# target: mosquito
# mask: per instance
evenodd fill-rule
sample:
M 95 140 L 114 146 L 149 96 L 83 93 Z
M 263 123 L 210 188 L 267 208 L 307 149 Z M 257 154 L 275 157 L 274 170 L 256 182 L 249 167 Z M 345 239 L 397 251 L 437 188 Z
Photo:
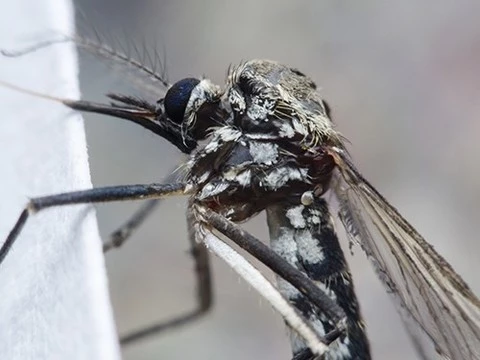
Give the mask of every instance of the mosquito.
M 117 94 L 108 94 L 110 105 L 37 95 L 58 101 L 75 110 L 104 114 L 131 121 L 166 139 L 189 157 L 184 167 L 185 175 L 182 181 L 174 183 L 104 187 L 31 199 L 0 249 L 0 263 L 8 253 L 29 217 L 36 212 L 54 206 L 127 200 L 150 199 L 104 246 L 105 251 L 121 245 L 152 211 L 158 198 L 175 195 L 189 196 L 187 220 L 197 279 L 198 309 L 168 323 L 155 325 L 121 338 L 124 344 L 197 318 L 210 309 L 212 294 L 208 256 L 210 250 L 225 260 L 259 291 L 281 313 L 291 331 L 290 338 L 294 360 L 323 359 L 371 359 L 369 344 L 349 269 L 334 229 L 327 199 L 332 195 L 339 203 L 338 216 L 352 243 L 359 244 L 371 262 L 378 276 L 398 307 L 421 357 L 428 358 L 428 351 L 418 339 L 418 333 L 424 334 L 441 359 L 480 359 L 480 301 L 449 264 L 356 169 L 346 149 L 343 136 L 334 129 L 328 105 L 319 96 L 314 82 L 298 70 L 270 60 L 251 60 L 230 68 L 223 89 L 207 79 L 185 78 L 170 85 L 142 64 L 139 69 L 155 77 L 160 86 L 166 86 L 165 96 L 153 104 L 138 98 Z M 278 274 L 276 289 L 261 276 L 256 281 L 249 263 L 223 241 L 223 237 L 230 239 Z M 270 248 L 237 225 L 262 212 L 266 211 L 270 237 Z M 97 53 L 106 53 L 122 61 L 122 56 L 103 45 L 94 47 Z M 75 41 L 88 48 L 93 44 Z M 43 44 L 28 52 L 50 44 Z

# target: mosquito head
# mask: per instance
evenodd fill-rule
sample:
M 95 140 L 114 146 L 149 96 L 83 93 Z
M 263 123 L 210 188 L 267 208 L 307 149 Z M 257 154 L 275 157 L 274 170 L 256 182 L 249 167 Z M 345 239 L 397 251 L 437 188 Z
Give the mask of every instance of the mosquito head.
M 186 108 L 193 91 L 200 82 L 200 80 L 195 78 L 185 78 L 175 83 L 167 92 L 164 99 L 164 106 L 166 115 L 173 121 L 178 124 L 181 125 L 183 121 L 185 113 Z
M 177 125 L 181 128 L 183 134 L 187 134 L 197 140 L 202 140 L 207 136 L 209 128 L 217 123 L 218 119 L 218 110 L 222 92 L 220 88 L 207 79 L 200 80 L 195 78 L 185 78 L 172 85 L 167 92 L 165 97 L 158 102 L 160 106 L 159 112 L 164 114 L 169 120 Z

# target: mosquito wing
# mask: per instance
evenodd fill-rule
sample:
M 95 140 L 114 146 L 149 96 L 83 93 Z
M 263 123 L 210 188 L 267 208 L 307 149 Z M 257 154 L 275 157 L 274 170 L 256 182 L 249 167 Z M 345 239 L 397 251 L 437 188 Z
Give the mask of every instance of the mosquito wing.
M 392 294 L 399 309 L 407 323 L 415 323 L 432 341 L 436 351 L 443 357 L 457 360 L 480 359 L 480 301 L 472 292 L 468 286 L 445 259 L 404 219 L 394 207 L 365 180 L 352 163 L 344 149 L 333 148 L 329 151 L 334 158 L 337 166 L 333 181 L 333 190 L 340 203 L 339 216 L 351 239 L 360 244 L 367 255 L 388 292 Z M 416 346 L 422 346 L 417 341 Z

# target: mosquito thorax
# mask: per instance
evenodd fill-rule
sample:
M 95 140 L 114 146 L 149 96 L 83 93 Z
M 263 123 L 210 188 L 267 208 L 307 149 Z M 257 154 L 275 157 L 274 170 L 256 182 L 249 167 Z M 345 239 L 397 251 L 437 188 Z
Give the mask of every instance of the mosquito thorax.
M 206 143 L 189 159 L 187 181 L 197 188 L 196 200 L 206 204 L 233 221 L 243 221 L 273 204 L 286 201 L 311 203 L 307 194 L 301 200 L 302 194 L 315 188 L 314 196 L 318 197 L 328 190 L 335 163 L 332 157 L 326 150 L 327 146 L 335 143 L 336 134 L 323 103 L 312 80 L 296 70 L 272 61 L 264 60 L 251 60 L 231 69 L 223 92 L 216 92 L 218 103 L 214 103 L 215 110 L 211 111 L 205 104 L 213 104 L 206 95 L 211 93 L 211 82 L 199 83 L 193 91 L 185 111 L 195 109 L 196 122 L 189 127 L 195 129 L 202 123 L 211 124 Z M 210 118 L 201 114 L 206 108 Z M 194 107 L 195 99 L 202 105 Z

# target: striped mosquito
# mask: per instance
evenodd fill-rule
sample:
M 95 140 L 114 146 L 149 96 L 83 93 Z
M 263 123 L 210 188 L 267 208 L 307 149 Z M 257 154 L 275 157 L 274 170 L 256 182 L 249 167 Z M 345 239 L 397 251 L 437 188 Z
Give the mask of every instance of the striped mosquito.
M 125 344 L 199 317 L 210 309 L 212 294 L 208 256 L 209 250 L 224 259 L 280 312 L 290 329 L 293 359 L 371 359 L 369 344 L 349 269 L 335 233 L 326 194 L 333 194 L 339 204 L 338 216 L 352 242 L 361 245 L 387 291 L 393 298 L 406 323 L 421 358 L 431 358 L 419 336 L 425 336 L 441 359 L 480 359 L 480 301 L 456 272 L 356 169 L 347 153 L 342 136 L 334 129 L 327 104 L 318 96 L 315 83 L 298 70 L 268 60 L 251 60 L 230 69 L 223 89 L 207 79 L 185 78 L 171 85 L 143 65 L 132 64 L 156 79 L 159 85 L 167 88 L 166 95 L 155 104 L 130 96 L 109 93 L 110 105 L 37 95 L 58 101 L 75 110 L 105 114 L 134 122 L 164 138 L 189 156 L 183 181 L 174 183 L 106 187 L 36 198 L 29 202 L 0 250 L 0 262 L 4 259 L 30 215 L 46 208 L 64 205 L 142 199 L 151 199 L 103 245 L 105 251 L 120 246 L 153 210 L 158 198 L 175 195 L 189 196 L 187 219 L 197 281 L 198 309 L 167 323 L 155 325 L 122 338 L 121 342 Z M 236 225 L 266 210 L 271 244 L 270 248 Z M 227 237 L 278 274 L 276 289 L 239 254 L 219 238 Z M 121 54 L 99 44 L 94 50 L 125 61 Z M 81 45 L 91 49 L 92 43 L 77 41 Z M 46 43 L 28 51 L 50 45 Z

